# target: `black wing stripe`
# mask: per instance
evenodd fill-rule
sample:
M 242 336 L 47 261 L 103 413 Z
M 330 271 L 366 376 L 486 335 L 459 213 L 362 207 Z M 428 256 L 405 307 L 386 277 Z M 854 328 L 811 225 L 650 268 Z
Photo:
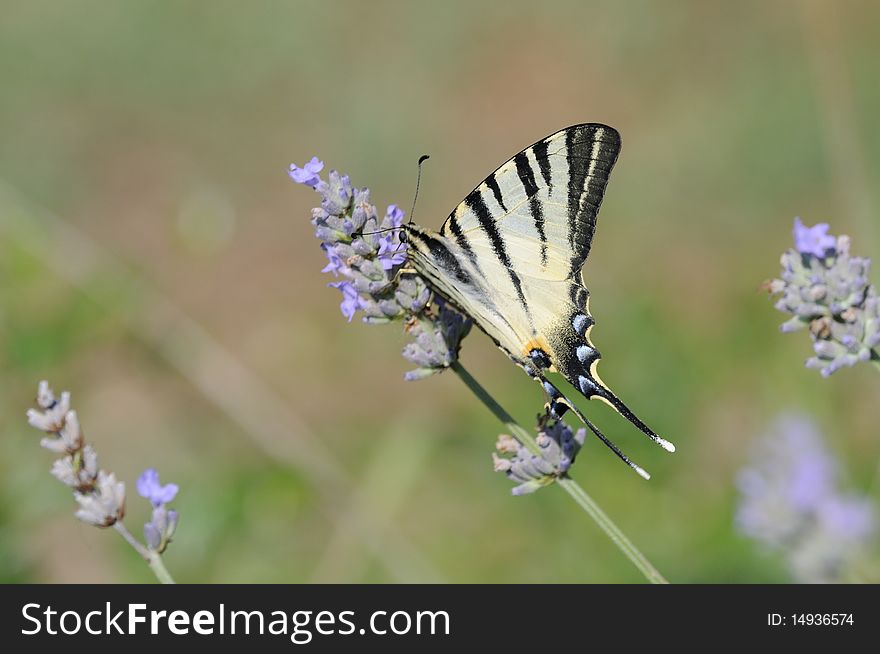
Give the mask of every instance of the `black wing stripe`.
M 566 135 L 566 155 L 569 167 L 569 240 L 574 252 L 571 263 L 571 275 L 575 277 L 588 256 L 595 229 L 598 210 L 603 198 L 609 175 L 619 152 L 619 136 L 615 131 L 596 126 L 583 126 L 570 130 Z
M 548 153 L 548 144 L 546 140 L 538 143 L 531 149 L 539 166 L 540 172 L 547 188 L 552 190 L 551 177 L 551 168 Z
M 460 283 L 471 283 L 470 275 L 462 268 L 457 258 L 441 240 L 433 237 L 426 233 L 420 231 L 408 230 L 408 237 L 418 239 L 429 252 L 431 256 L 441 265 L 443 269 L 449 271 Z
M 485 181 L 485 182 L 492 192 L 497 202 L 506 213 L 508 210 L 504 203 L 502 194 L 496 178 L 496 173 L 492 173 Z
M 481 227 L 486 233 L 490 240 L 494 252 L 501 264 L 506 269 L 519 298 L 524 311 L 529 315 L 528 306 L 523 292 L 521 280 L 518 275 L 513 269 L 503 240 L 491 215 L 479 189 L 469 194 L 465 199 L 465 204 L 476 216 Z
M 537 185 L 532 167 L 525 152 L 521 152 L 514 157 L 514 161 L 519 178 L 524 188 L 527 199 L 538 193 L 539 188 Z
M 581 243 L 579 226 L 580 200 L 583 193 L 589 167 L 589 161 L 593 139 L 584 139 L 580 133 L 583 129 L 572 129 L 566 135 L 566 153 L 569 169 L 569 183 L 568 188 L 569 204 L 568 208 L 569 240 L 570 245 L 574 249 L 576 243 Z
M 543 206 L 537 196 L 539 189 L 537 185 L 533 169 L 524 150 L 513 158 L 518 176 L 523 186 L 527 198 L 528 198 L 530 211 L 541 242 L 541 255 L 542 267 L 547 265 L 547 240 L 544 228 Z M 549 170 L 545 180 L 549 178 Z M 546 143 L 544 149 L 546 157 Z
M 456 242 L 463 250 L 474 265 L 479 269 L 476 256 L 468 239 L 463 232 L 455 214 L 453 213 L 450 217 L 447 223 L 449 230 L 455 238 Z

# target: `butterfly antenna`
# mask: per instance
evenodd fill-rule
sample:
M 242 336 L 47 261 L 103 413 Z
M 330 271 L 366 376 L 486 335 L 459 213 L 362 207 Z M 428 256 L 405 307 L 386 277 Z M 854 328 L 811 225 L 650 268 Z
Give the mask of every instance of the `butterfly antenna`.
M 417 182 L 415 190 L 414 197 L 410 214 L 410 218 L 407 224 L 411 224 L 413 222 L 414 212 L 419 191 L 421 174 L 422 170 L 422 166 L 423 162 L 430 158 L 429 155 L 425 154 L 420 157 L 417 164 L 418 171 L 417 176 Z
M 390 227 L 390 228 L 379 229 L 379 230 L 368 232 L 358 232 L 359 235 L 370 235 L 381 234 L 395 231 L 399 228 Z

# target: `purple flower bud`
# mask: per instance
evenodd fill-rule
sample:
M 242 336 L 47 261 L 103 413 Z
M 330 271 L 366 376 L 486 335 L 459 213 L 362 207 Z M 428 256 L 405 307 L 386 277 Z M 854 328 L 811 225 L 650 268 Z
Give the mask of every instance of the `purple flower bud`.
M 153 508 L 151 521 L 144 524 L 144 538 L 149 548 L 160 553 L 164 551 L 171 539 L 176 529 L 178 521 L 178 515 L 177 511 L 167 509 L 163 504 Z

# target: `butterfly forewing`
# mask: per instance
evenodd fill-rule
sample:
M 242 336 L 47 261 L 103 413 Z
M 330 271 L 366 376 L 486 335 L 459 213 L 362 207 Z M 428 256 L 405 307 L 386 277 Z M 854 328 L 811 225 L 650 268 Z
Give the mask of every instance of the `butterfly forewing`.
M 589 252 L 596 223 L 596 218 L 612 168 L 620 151 L 620 138 L 617 130 L 600 124 L 582 124 L 564 129 L 525 149 L 500 167 L 468 195 L 449 217 L 440 230 L 442 234 L 473 245 L 487 241 L 494 250 L 499 244 L 518 251 L 520 262 L 539 263 L 540 277 L 561 279 L 571 277 L 580 270 Z M 500 243 L 492 235 L 493 230 L 503 234 Z M 559 259 L 567 262 L 564 270 L 559 269 Z M 503 259 L 503 251 L 495 254 Z

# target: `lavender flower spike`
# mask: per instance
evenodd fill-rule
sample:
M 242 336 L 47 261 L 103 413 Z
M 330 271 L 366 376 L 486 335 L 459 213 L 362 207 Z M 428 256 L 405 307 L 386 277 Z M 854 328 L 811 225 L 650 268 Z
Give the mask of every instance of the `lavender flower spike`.
M 752 463 L 741 471 L 738 477 L 740 500 L 736 515 L 736 523 L 740 531 L 754 540 L 767 550 L 781 554 L 796 581 L 809 583 L 841 581 L 847 570 L 852 568 L 876 531 L 874 507 L 867 498 L 841 491 L 838 484 L 839 464 L 828 451 L 819 432 L 810 420 L 800 415 L 783 415 L 754 447 Z
M 404 348 L 404 357 L 418 365 L 418 369 L 405 374 L 408 380 L 417 379 L 445 370 L 457 359 L 461 339 L 469 332 L 470 321 L 433 298 L 430 289 L 420 276 L 403 268 L 407 253 L 407 244 L 399 239 L 405 213 L 396 205 L 390 205 L 381 220 L 375 206 L 370 202 L 370 190 L 354 188 L 348 177 L 331 170 L 326 180 L 319 176 L 324 163 L 313 157 L 311 161 L 301 168 L 292 163 L 289 175 L 295 182 L 311 187 L 321 196 L 321 206 L 312 210 L 312 223 L 329 263 L 322 270 L 342 279 L 328 284 L 342 292 L 341 312 L 350 321 L 361 311 L 365 323 L 381 323 L 400 320 L 405 322 L 407 332 L 416 339 Z
M 808 328 L 812 339 L 815 356 L 806 361 L 807 368 L 819 368 L 825 378 L 843 367 L 870 360 L 880 361 L 877 350 L 880 345 L 880 307 L 874 286 L 870 285 L 868 278 L 870 259 L 849 256 L 850 240 L 846 235 L 835 238 L 827 234 L 828 224 L 805 227 L 798 217 L 794 227 L 795 248 L 785 252 L 781 257 L 782 271 L 781 278 L 773 280 L 766 286 L 771 293 L 780 296 L 775 305 L 777 309 L 793 316 L 781 326 L 782 331 L 787 332 Z
M 87 524 L 102 528 L 112 527 L 142 556 L 161 582 L 174 583 L 159 556 L 170 540 L 178 521 L 177 512 L 166 508 L 166 504 L 174 499 L 178 491 L 176 484 L 160 485 L 157 471 L 151 469 L 144 472 L 137 482 L 138 491 L 153 502 L 153 519 L 145 526 L 146 548 L 133 537 L 124 524 L 126 504 L 125 484 L 117 479 L 114 473 L 99 468 L 97 453 L 94 447 L 85 441 L 76 412 L 70 408 L 70 393 L 64 392 L 57 399 L 46 381 L 40 381 L 36 401 L 38 409 L 28 410 L 28 424 L 50 435 L 41 440 L 41 446 L 61 456 L 51 466 L 51 475 L 70 488 L 79 507 L 74 516 Z
M 540 455 L 534 454 L 516 439 L 508 435 L 500 435 L 495 447 L 499 453 L 512 455 L 506 458 L 493 453 L 493 464 L 495 471 L 505 473 L 507 477 L 518 484 L 512 491 L 513 496 L 528 494 L 553 483 L 558 478 L 566 474 L 572 465 L 586 438 L 586 431 L 583 427 L 575 433 L 564 422 L 544 416 L 539 422 L 536 442 L 540 449 Z
M 173 501 L 177 494 L 179 489 L 176 484 L 170 483 L 163 486 L 159 483 L 159 473 L 151 468 L 144 471 L 137 481 L 137 489 L 139 494 L 150 501 L 153 505 L 152 520 L 144 525 L 144 534 L 147 545 L 151 550 L 161 553 L 165 550 L 176 529 L 179 517 L 177 511 L 168 509 L 166 505 Z
M 427 319 L 413 319 L 407 326 L 407 332 L 416 339 L 405 346 L 402 353 L 405 358 L 419 367 L 415 370 L 407 372 L 404 376 L 407 381 L 414 381 L 443 371 L 457 359 L 461 340 L 467 335 L 471 327 L 471 321 L 455 311 L 450 309 L 441 301 L 437 301 L 437 314 L 429 313 Z

